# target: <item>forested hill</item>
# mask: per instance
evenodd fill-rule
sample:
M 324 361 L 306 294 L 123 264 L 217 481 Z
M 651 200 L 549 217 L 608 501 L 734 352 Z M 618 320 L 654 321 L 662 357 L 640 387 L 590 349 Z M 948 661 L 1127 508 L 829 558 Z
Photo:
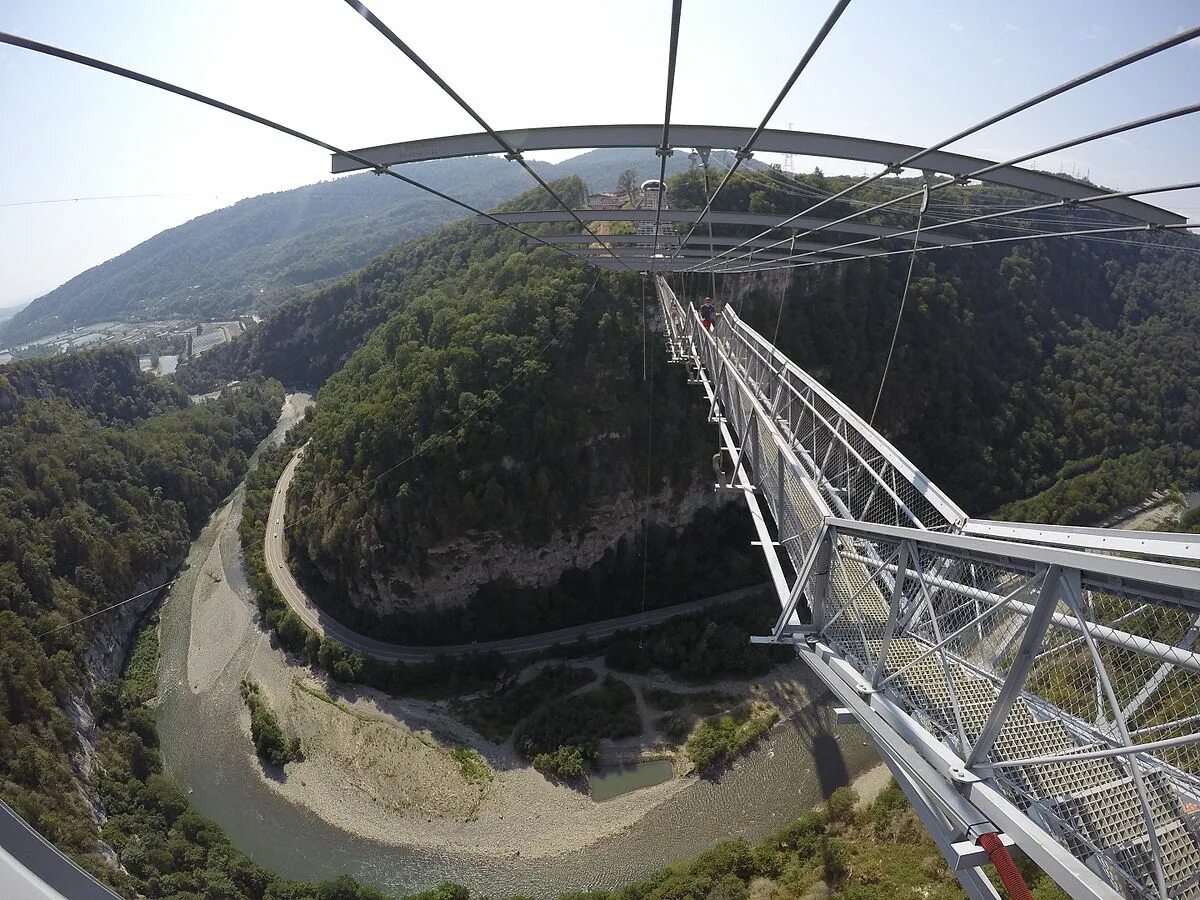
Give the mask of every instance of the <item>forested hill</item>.
M 136 358 L 124 351 L 97 351 L 67 358 L 0 367 L 0 628 L 0 797 L 47 837 L 110 879 L 127 879 L 99 855 L 103 806 L 113 800 L 106 787 L 116 786 L 123 809 L 110 808 L 110 829 L 121 813 L 144 804 L 153 813 L 164 788 L 142 784 L 160 769 L 152 713 L 141 707 L 142 697 L 122 702 L 113 683 L 100 683 L 119 672 L 134 624 L 153 596 L 119 603 L 169 579 L 203 521 L 244 475 L 249 454 L 276 422 L 283 393 L 278 384 L 250 381 L 210 403 L 190 406 L 177 389 L 136 370 Z M 97 737 L 92 712 L 114 736 L 102 766 L 95 759 Z M 121 864 L 133 867 L 133 857 L 122 857 Z
M 527 247 L 511 231 L 473 224 L 456 226 L 378 260 L 352 284 L 338 289 L 344 305 L 325 331 L 306 331 L 288 345 L 287 358 L 301 364 L 316 336 L 345 321 L 349 336 L 365 317 L 392 314 L 322 387 L 306 454 L 293 489 L 294 548 L 326 584 L 326 600 L 345 618 L 384 634 L 404 626 L 407 636 L 438 640 L 428 621 L 399 626 L 397 615 L 467 605 L 476 636 L 581 620 L 626 612 L 642 595 L 640 519 L 649 487 L 655 520 L 683 526 L 713 497 L 694 488 L 714 449 L 699 401 L 665 364 L 654 342 L 647 347 L 654 377 L 643 380 L 642 289 L 653 289 L 637 272 L 618 275 L 585 271 L 548 247 Z M 762 580 L 747 549 L 748 534 L 733 540 L 727 524 L 702 511 L 694 535 L 682 540 L 675 527 L 653 534 L 654 548 L 670 561 L 651 572 L 646 595 L 651 606 Z M 576 178 L 554 184 L 567 199 L 583 188 Z M 510 204 L 514 209 L 545 202 L 545 197 L 533 192 Z M 335 331 L 336 346 L 349 352 L 353 345 Z M 711 561 L 703 578 L 696 577 L 706 553 Z M 652 379 L 656 413 L 649 415 Z
M 463 210 L 389 177 L 360 174 L 248 199 L 163 232 L 123 254 L 85 272 L 37 300 L 0 326 L 0 347 L 67 327 L 120 318 L 186 317 L 227 318 L 242 313 L 261 312 L 296 294 L 348 275 L 388 249 L 467 215 Z M 486 210 L 529 187 L 531 180 L 519 167 L 493 156 L 413 164 L 403 169 L 408 176 Z M 533 163 L 548 179 L 577 174 L 597 190 L 612 190 L 619 172 L 633 167 L 643 179 L 657 175 L 658 163 L 652 151 L 596 150 L 559 164 Z M 669 161 L 669 172 L 687 168 L 687 156 L 678 154 Z
M 604 460 L 576 451 L 610 434 L 635 434 L 651 398 L 637 378 L 637 284 L 606 276 L 590 302 L 579 304 L 583 280 L 547 249 L 528 250 L 497 229 L 459 225 L 381 258 L 353 280 L 293 307 L 272 326 L 246 338 L 240 365 L 319 383 L 373 323 L 390 316 L 320 394 L 314 451 L 297 484 L 304 504 L 328 503 L 298 532 L 304 550 L 326 575 L 346 588 L 401 596 L 431 568 L 428 552 L 483 528 L 536 543 L 570 522 L 571 491 L 592 497 L 598 470 L 619 489 L 644 462 L 636 443 L 613 445 L 611 474 Z M 1092 521 L 1133 493 L 1186 483 L 1200 474 L 1200 261 L 1195 239 L 1155 234 L 1149 242 L 1116 243 L 1070 239 L 921 253 L 877 425 L 973 515 L 1051 487 L 1061 478 L 1088 476 L 1086 500 L 1039 517 Z M 785 301 L 779 344 L 865 416 L 874 402 L 909 261 L 902 256 L 723 281 L 718 292 L 764 332 L 773 333 L 780 302 Z M 784 212 L 802 208 L 813 191 L 836 190 L 840 179 L 752 175 L 732 182 L 721 203 L 735 209 Z M 506 395 L 487 402 L 460 437 L 454 430 L 547 336 L 561 316 L 574 311 L 580 322 Z M 956 216 L 1023 200 L 1015 192 L 975 187 L 946 192 L 931 216 Z M 692 434 L 686 402 L 660 392 L 657 406 L 680 433 Z M 674 180 L 674 203 L 700 206 L 700 175 L 691 172 Z M 372 479 L 431 439 L 438 449 L 376 487 Z M 686 298 L 710 290 L 706 279 L 676 279 Z M 887 185 L 863 197 L 865 203 L 891 195 L 897 186 Z M 907 225 L 911 209 L 875 221 Z M 988 237 L 1013 233 L 978 227 L 967 233 Z M 637 509 L 624 511 L 622 529 L 637 521 Z M 359 492 L 345 505 L 333 499 L 351 488 Z M 673 390 L 669 376 L 656 383 L 658 392 Z M 831 218 L 853 209 L 832 204 Z M 1104 221 L 1094 212 L 1076 221 Z
M 105 348 L 43 360 L 14 362 L 0 368 L 0 425 L 33 399 L 63 398 L 74 407 L 104 424 L 125 423 L 189 405 L 187 395 L 173 383 L 139 373 L 138 357 L 128 348 Z
M 1200 478 L 1194 449 L 1200 446 L 1200 241 L 1189 235 L 1154 234 L 1124 241 L 1063 239 L 918 253 L 910 292 L 876 426 L 972 515 L 986 514 L 1002 504 L 1047 489 L 1059 479 L 1084 475 L 1113 459 L 1102 479 L 1090 478 L 1086 497 L 1023 510 L 1044 519 L 1090 523 L 1131 501 L 1120 499 Z M 865 417 L 870 414 L 883 372 L 908 265 L 907 253 L 893 257 L 733 279 L 720 284 L 721 299 L 734 298 L 739 313 L 767 334 L 774 334 L 781 300 L 785 302 L 778 345 Z M 814 175 L 796 179 L 776 173 L 734 179 L 719 200 L 730 208 L 782 213 L 803 207 L 814 193 L 840 190 L 848 181 Z M 1030 203 L 1029 197 L 1006 189 L 976 186 L 937 193 L 925 224 Z M 963 226 L 954 232 L 984 238 L 1011 237 L 1038 227 L 1095 227 L 1112 219 L 1099 212 L 1069 215 L 1057 210 L 1051 220 L 1031 216 L 999 227 Z M 697 176 L 686 175 L 674 184 L 676 202 L 683 206 L 704 196 Z M 902 181 L 877 185 L 858 194 L 863 203 L 877 202 L 917 185 Z M 867 220 L 912 228 L 916 210 L 911 207 Z M 857 209 L 840 201 L 823 207 L 821 214 L 835 219 Z M 1153 448 L 1167 448 L 1151 466 L 1135 454 Z M 709 290 L 707 281 L 688 277 L 686 294 Z

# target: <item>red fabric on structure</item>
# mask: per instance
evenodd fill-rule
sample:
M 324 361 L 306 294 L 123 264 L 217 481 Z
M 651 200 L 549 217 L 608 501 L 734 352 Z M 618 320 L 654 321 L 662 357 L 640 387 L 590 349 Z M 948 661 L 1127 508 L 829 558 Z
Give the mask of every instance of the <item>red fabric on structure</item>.
M 1032 900 L 1032 894 L 1006 848 L 997 833 L 988 833 L 980 836 L 977 842 L 988 854 L 1011 900 Z

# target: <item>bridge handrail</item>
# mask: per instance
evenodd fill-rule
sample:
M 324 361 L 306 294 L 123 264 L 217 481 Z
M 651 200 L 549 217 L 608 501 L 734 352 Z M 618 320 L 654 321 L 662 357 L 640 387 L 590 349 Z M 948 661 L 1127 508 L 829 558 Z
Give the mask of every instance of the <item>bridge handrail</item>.
M 968 518 L 965 512 L 926 476 L 885 437 L 865 421 L 857 413 L 803 369 L 787 357 L 737 315 L 736 311 L 727 306 L 722 310 L 722 318 L 726 319 L 735 332 L 761 347 L 779 367 L 796 378 L 838 414 L 843 421 L 861 435 L 890 465 L 940 512 L 949 524 L 960 527 Z
M 745 491 L 753 515 L 764 504 L 775 520 L 777 540 L 762 536 L 764 554 L 789 558 L 796 577 L 777 586 L 782 611 L 767 641 L 795 643 L 802 657 L 848 707 L 875 718 L 868 725 L 902 785 L 919 752 L 943 774 L 945 785 L 905 786 L 916 808 L 930 801 L 922 817 L 942 848 L 985 815 L 1004 828 L 1075 896 L 1097 896 L 1088 865 L 1125 896 L 1168 896 L 1200 886 L 1200 678 L 1200 569 L 1140 557 L 1187 558 L 1193 537 L 1111 533 L 961 519 L 930 529 L 906 507 L 922 477 L 892 446 L 729 311 L 711 331 L 659 281 L 669 349 L 704 387 L 735 471 L 725 489 Z M 794 413 L 781 405 L 795 397 L 811 402 L 804 426 L 829 432 L 823 444 L 797 434 Z M 964 796 L 979 804 L 970 814 L 944 817 Z M 930 484 L 921 494 L 934 510 L 940 491 Z

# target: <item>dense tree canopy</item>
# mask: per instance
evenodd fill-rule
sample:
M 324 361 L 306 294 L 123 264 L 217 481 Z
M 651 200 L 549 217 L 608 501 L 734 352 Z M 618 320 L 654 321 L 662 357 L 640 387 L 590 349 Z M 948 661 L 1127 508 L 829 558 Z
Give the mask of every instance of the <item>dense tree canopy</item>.
M 63 711 L 75 707 L 90 685 L 81 657 L 98 618 L 77 627 L 64 627 L 150 586 L 178 563 L 195 530 L 242 476 L 250 452 L 275 421 L 282 396 L 278 385 L 251 382 L 213 402 L 190 407 L 178 390 L 137 371 L 137 360 L 127 351 L 107 351 L 0 368 L 0 647 L 0 795 L 44 834 L 76 853 L 91 851 L 95 838 L 91 818 L 73 781 L 70 756 L 78 747 L 76 728 Z

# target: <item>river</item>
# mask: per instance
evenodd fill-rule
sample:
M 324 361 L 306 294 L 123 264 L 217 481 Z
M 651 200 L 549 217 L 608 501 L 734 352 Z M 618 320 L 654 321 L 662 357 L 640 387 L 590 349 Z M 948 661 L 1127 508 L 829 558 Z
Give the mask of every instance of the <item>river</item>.
M 252 621 L 229 646 L 226 662 L 213 681 L 198 693 L 189 682 L 188 656 L 191 641 L 193 591 L 207 561 L 219 550 L 227 584 L 249 606 L 236 533 L 243 498 L 240 487 L 191 548 L 189 567 L 165 600 L 161 618 L 160 704 L 157 713 L 165 770 L 187 790 L 197 810 L 216 821 L 237 845 L 261 864 L 292 878 L 319 879 L 347 873 L 399 896 L 448 880 L 463 884 L 479 894 L 548 897 L 567 891 L 612 888 L 648 874 L 668 863 L 692 857 L 720 840 L 741 837 L 754 841 L 791 821 L 820 801 L 821 796 L 875 764 L 878 758 L 856 726 L 833 726 L 831 709 L 814 706 L 775 727 L 759 747 L 737 762 L 717 780 L 698 779 L 625 830 L 575 852 L 547 858 L 486 857 L 468 852 L 445 853 L 380 843 L 345 832 L 284 798 L 267 784 L 239 722 L 242 706 L 237 686 L 255 654 L 269 651 L 268 639 Z M 291 396 L 290 419 L 302 413 L 304 399 Z M 267 440 L 281 440 L 282 427 Z

